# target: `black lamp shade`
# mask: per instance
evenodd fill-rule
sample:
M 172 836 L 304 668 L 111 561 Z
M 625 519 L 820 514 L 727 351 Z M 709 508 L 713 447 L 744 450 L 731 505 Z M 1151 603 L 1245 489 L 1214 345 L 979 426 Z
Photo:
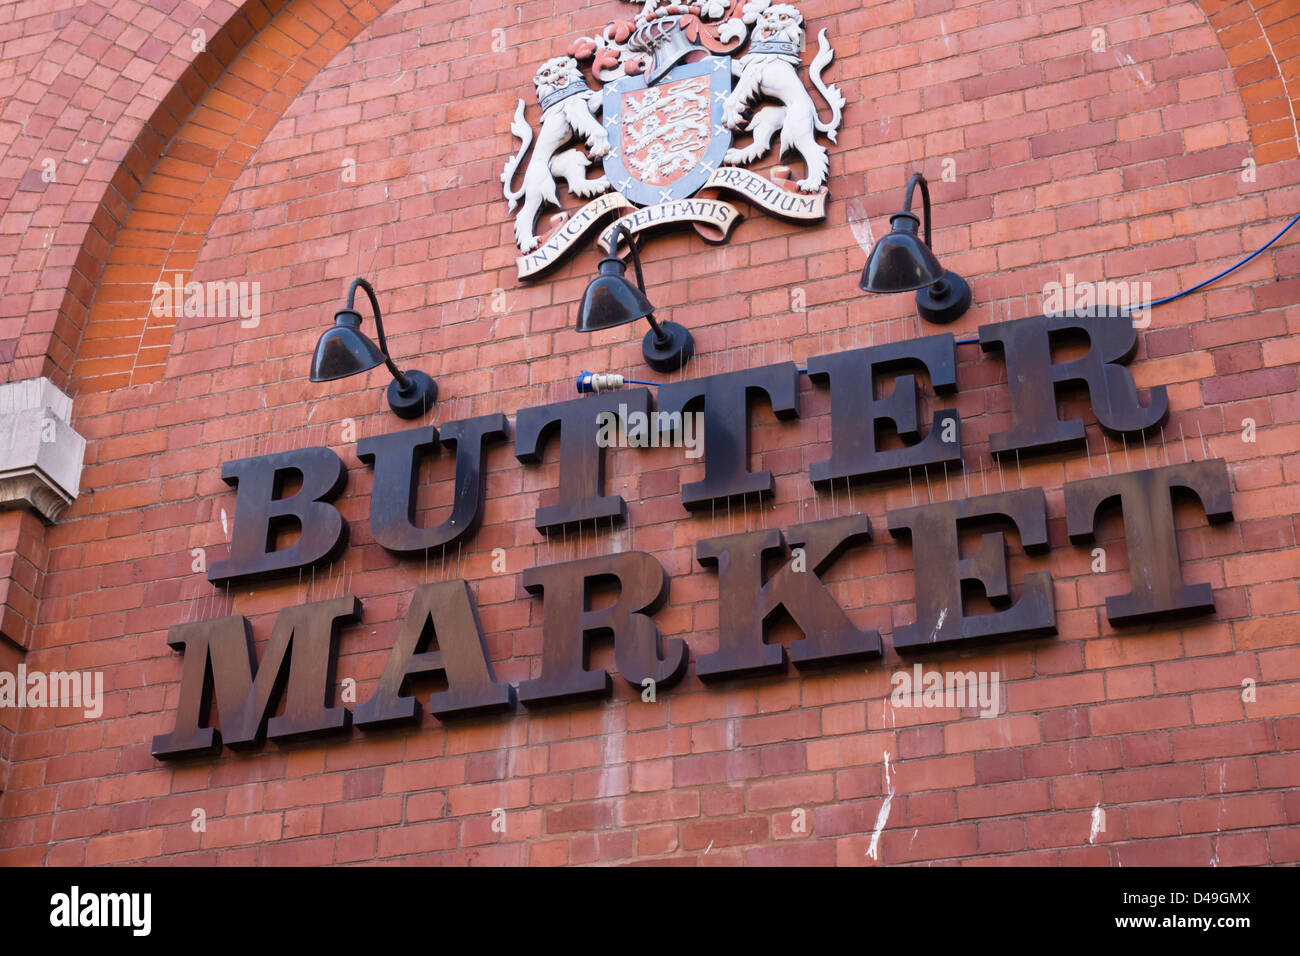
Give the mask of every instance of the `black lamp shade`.
M 931 250 L 918 235 L 919 218 L 909 212 L 899 212 L 890 217 L 891 231 L 874 245 L 863 271 L 860 283 L 861 290 L 879 293 L 899 293 L 917 290 L 933 284 L 944 277 L 945 271 Z
M 626 266 L 619 258 L 607 257 L 601 261 L 598 276 L 591 281 L 585 291 L 579 307 L 576 329 L 580 332 L 593 332 L 633 322 L 652 315 L 654 308 L 645 295 L 624 277 Z
M 353 310 L 341 310 L 335 314 L 335 325 L 323 334 L 317 344 L 311 365 L 310 378 L 312 382 L 330 381 L 358 374 L 384 363 L 386 358 L 379 349 L 360 329 L 361 315 Z

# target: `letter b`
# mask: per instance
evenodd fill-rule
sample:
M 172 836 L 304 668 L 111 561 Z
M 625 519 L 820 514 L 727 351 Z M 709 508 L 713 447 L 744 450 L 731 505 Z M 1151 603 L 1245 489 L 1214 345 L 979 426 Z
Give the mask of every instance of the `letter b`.
M 237 489 L 234 525 L 228 559 L 210 564 L 208 579 L 214 584 L 250 576 L 287 572 L 334 559 L 346 545 L 347 526 L 338 510 L 327 502 L 337 496 L 346 484 L 346 471 L 339 457 L 326 447 L 312 447 L 225 463 L 221 477 Z M 300 529 L 300 537 L 290 547 L 276 550 L 276 537 L 282 530 Z M 301 487 L 289 497 L 279 497 L 288 479 L 295 474 L 301 478 Z

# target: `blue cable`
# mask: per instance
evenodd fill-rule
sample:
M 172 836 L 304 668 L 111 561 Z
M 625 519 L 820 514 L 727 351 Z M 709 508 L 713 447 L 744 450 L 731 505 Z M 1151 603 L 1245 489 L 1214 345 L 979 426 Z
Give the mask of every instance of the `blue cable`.
M 1156 307 L 1176 300 L 1199 290 L 1217 281 L 1250 262 L 1274 244 L 1300 221 L 1300 214 L 1298 214 L 1270 240 L 1254 252 L 1215 275 L 1191 287 L 1126 311 Z M 625 379 L 625 383 L 658 387 L 660 383 L 639 380 Z M 979 343 L 979 337 L 953 340 L 955 345 L 974 344 Z M 807 368 L 800 368 L 796 370 L 800 374 L 808 374 Z
M 1219 273 L 1193 286 L 1170 295 L 1127 310 L 1132 311 L 1159 306 L 1176 300 L 1201 289 L 1215 282 L 1248 263 L 1275 243 L 1300 220 L 1300 214 L 1297 215 L 1271 239 L 1257 250 Z M 976 337 L 972 338 L 955 340 L 955 344 L 975 344 L 980 340 Z
M 1216 275 L 1196 285 L 1166 297 L 1146 304 L 1141 308 L 1148 308 L 1168 303 L 1198 290 L 1214 282 L 1246 264 L 1271 246 L 1300 220 L 1300 214 L 1297 214 L 1284 228 L 1265 244 L 1253 253 Z

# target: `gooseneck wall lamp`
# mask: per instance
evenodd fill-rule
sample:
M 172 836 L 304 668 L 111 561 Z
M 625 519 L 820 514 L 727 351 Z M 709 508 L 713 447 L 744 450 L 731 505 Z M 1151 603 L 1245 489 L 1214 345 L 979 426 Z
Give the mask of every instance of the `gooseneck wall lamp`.
M 356 278 L 349 287 L 345 309 L 336 312 L 333 326 L 322 335 L 316 347 L 311 366 L 310 378 L 311 382 L 324 382 L 347 377 L 367 371 L 381 364 L 386 364 L 395 381 L 388 386 L 387 399 L 394 413 L 403 418 L 415 418 L 427 412 L 437 400 L 437 384 L 426 374 L 418 370 L 400 371 L 390 356 L 383 328 L 381 313 L 373 287 L 363 278 Z M 364 289 L 370 301 L 378 333 L 378 347 L 360 330 L 361 316 L 354 308 L 354 299 L 358 287 Z
M 694 354 L 694 341 L 689 331 L 678 323 L 656 320 L 653 306 L 647 298 L 639 253 L 632 234 L 626 225 L 621 225 L 610 241 L 609 254 L 599 262 L 599 273 L 589 284 L 584 292 L 579 308 L 576 329 L 580 332 L 593 332 L 637 321 L 642 318 L 647 319 L 651 327 L 643 339 L 643 356 L 650 367 L 661 372 L 673 372 L 685 366 Z M 634 286 L 625 278 L 626 264 L 615 254 L 621 237 L 626 237 L 635 269 L 638 284 Z
M 942 267 L 931 249 L 931 205 L 927 182 L 922 174 L 915 172 L 907 184 L 903 209 L 890 217 L 891 232 L 874 244 L 862 274 L 859 287 L 865 291 L 880 293 L 897 293 L 915 291 L 918 310 L 923 317 L 934 323 L 950 323 L 963 314 L 971 304 L 971 292 L 968 284 L 961 276 Z M 925 236 L 924 243 L 918 235 L 919 220 L 911 210 L 913 191 L 918 184 L 921 188 L 923 201 Z

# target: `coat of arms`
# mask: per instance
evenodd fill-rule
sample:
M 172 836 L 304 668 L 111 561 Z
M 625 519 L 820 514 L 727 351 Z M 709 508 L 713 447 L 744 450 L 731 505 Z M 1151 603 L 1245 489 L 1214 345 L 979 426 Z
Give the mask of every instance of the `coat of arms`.
M 619 221 L 634 233 L 668 224 L 689 223 L 708 241 L 724 242 L 741 214 L 718 195 L 733 191 L 769 212 L 798 222 L 824 219 L 828 155 L 817 134 L 834 143 L 846 100 L 834 84 L 824 84 L 823 73 L 835 55 L 823 29 L 807 73 L 830 114 L 825 121 L 800 77 L 805 36 L 803 17 L 793 5 L 765 0 L 708 0 L 687 4 L 634 0 L 643 7 L 633 20 L 615 21 L 597 36 L 577 39 L 566 54 L 546 61 L 533 79 L 542 112 L 540 130 L 526 121 L 524 100 L 518 102 L 511 128 L 521 145 L 500 176 L 510 211 L 518 210 L 514 225 L 520 279 L 537 276 L 562 260 L 592 228 L 615 212 L 621 216 L 601 237 L 607 247 Z M 557 190 L 561 178 L 575 197 L 591 200 L 544 235 L 537 232 L 544 209 L 561 205 Z M 777 166 L 769 178 L 743 168 L 770 153 L 775 140 L 778 158 L 792 152 L 802 160 L 805 175 L 796 181 L 787 167 Z M 590 87 L 581 64 L 587 64 L 600 89 Z M 601 162 L 603 175 L 587 175 L 595 162 Z M 527 157 L 518 190 L 511 187 Z

